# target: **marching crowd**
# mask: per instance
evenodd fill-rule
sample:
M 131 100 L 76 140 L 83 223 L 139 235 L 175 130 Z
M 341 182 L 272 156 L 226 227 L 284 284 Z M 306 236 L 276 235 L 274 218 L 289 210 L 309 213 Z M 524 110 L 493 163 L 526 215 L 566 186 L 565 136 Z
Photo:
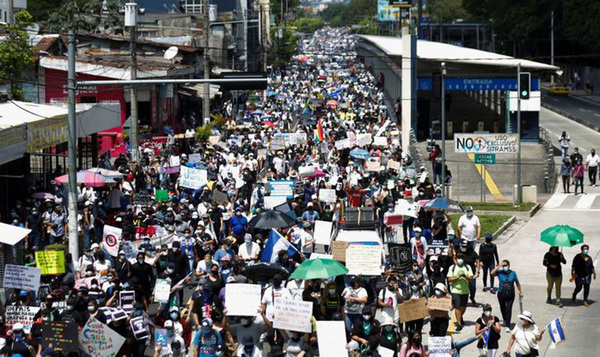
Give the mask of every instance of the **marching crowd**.
M 40 306 L 29 327 L 0 318 L 0 354 L 7 356 L 51 356 L 73 354 L 48 345 L 43 338 L 44 322 L 60 321 L 77 325 L 80 335 L 94 318 L 125 339 L 114 356 L 277 356 L 320 356 L 318 321 L 343 321 L 346 353 L 356 356 L 427 356 L 426 337 L 444 337 L 465 328 L 464 315 L 468 307 L 482 309 L 474 329 L 448 344 L 454 356 L 473 342 L 481 354 L 493 357 L 500 348 L 501 323 L 509 334 L 507 350 L 519 356 L 534 356 L 543 334 L 528 311 L 520 311 L 518 324 L 511 323 L 513 300 L 524 295 L 517 273 L 502 256 L 470 206 L 455 223 L 444 207 L 427 208 L 427 204 L 442 193 L 428 178 L 424 167 L 415 168 L 412 157 L 400 149 L 399 128 L 388 116 L 380 78 L 375 78 L 357 56 L 356 39 L 348 29 L 323 29 L 300 43 L 290 66 L 273 72 L 264 103 L 247 102 L 240 109 L 228 103 L 223 107 L 229 121 L 222 127 L 214 126 L 210 142 L 191 139 L 183 143 L 171 138 L 158 150 L 144 148 L 138 163 L 122 155 L 112 162 L 105 160 L 97 174 L 109 177 L 114 183 L 95 189 L 82 184 L 78 190 L 79 223 L 78 228 L 83 254 L 75 261 L 66 253 L 64 274 L 43 275 L 40 290 L 15 289 L 4 306 Z M 344 227 L 348 210 L 372 211 L 385 256 L 379 276 L 337 275 L 321 279 L 295 279 L 290 277 L 302 264 L 324 252 L 316 252 L 315 221 L 333 222 L 334 231 Z M 66 187 L 52 181 L 53 197 L 19 203 L 11 214 L 12 223 L 32 231 L 15 253 L 25 252 L 24 263 L 31 266 L 35 260 L 31 253 L 67 241 Z M 311 332 L 277 329 L 276 303 L 285 299 L 312 303 Z M 258 284 L 261 289 L 260 304 L 245 316 L 228 314 L 227 289 L 236 284 Z M 427 315 L 406 321 L 399 313 L 399 304 L 421 299 L 452 301 L 447 309 L 427 309 Z M 560 305 L 559 265 L 566 263 L 558 251 L 553 248 L 543 260 L 548 269 L 549 301 L 553 281 Z M 401 271 L 386 250 L 395 243 L 407 247 L 410 257 L 407 269 Z M 477 280 L 482 274 L 483 292 L 497 295 L 500 318 L 491 306 L 476 303 Z M 289 183 L 290 196 L 274 196 L 274 183 Z M 596 276 L 584 254 L 576 268 Z M 206 176 L 199 179 L 186 176 L 189 169 L 203 172 Z M 125 292 L 134 292 L 131 304 L 124 304 Z M 402 222 L 391 224 L 391 217 L 401 215 Z M 333 199 L 324 197 L 327 190 L 334 190 Z M 277 211 L 272 221 L 267 221 L 267 214 Z M 288 224 L 261 225 L 282 220 Z M 288 243 L 277 244 L 277 238 Z

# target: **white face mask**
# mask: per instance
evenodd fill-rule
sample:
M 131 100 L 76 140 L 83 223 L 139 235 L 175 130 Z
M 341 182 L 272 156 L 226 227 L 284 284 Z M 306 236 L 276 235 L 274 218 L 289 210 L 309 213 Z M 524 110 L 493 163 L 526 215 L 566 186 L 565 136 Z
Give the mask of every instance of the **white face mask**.
M 491 311 L 484 311 L 484 316 L 489 317 L 491 316 Z

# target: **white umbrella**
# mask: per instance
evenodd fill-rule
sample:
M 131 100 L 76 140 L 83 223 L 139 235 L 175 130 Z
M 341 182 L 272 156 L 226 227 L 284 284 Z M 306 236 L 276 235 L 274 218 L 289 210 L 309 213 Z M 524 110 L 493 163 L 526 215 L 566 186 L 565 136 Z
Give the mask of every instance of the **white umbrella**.
M 86 170 L 86 171 L 101 175 L 102 176 L 112 178 L 122 178 L 124 175 L 118 171 L 110 170 L 102 168 L 93 168 Z
M 416 218 L 417 216 L 417 209 L 418 207 L 416 203 L 411 203 L 404 199 L 400 199 L 402 200 L 398 200 L 396 204 L 394 213 L 396 214 L 408 216 Z

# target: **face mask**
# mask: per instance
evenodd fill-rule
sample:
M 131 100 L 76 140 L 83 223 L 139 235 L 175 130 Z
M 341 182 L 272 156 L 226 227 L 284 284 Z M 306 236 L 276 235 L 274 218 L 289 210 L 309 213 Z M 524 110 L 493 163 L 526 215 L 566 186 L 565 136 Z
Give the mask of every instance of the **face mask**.
M 588 255 L 588 250 L 583 250 L 582 254 L 583 252 L 583 255 Z
M 371 314 L 364 314 L 362 315 L 364 320 L 369 321 L 371 318 Z
M 45 321 L 50 321 L 50 318 L 48 317 L 43 317 L 42 320 Z
M 245 354 L 249 354 L 248 355 L 252 354 L 252 353 L 254 349 L 254 345 L 246 345 L 245 347 L 244 345 L 244 350 Z
M 508 272 L 509 271 L 509 267 L 508 266 L 504 266 L 502 267 L 503 271 Z
M 418 266 L 415 266 L 411 269 L 416 272 L 416 270 L 417 272 L 419 268 L 418 267 Z
M 437 297 L 441 296 L 442 293 L 440 292 L 442 291 L 436 290 L 434 292 L 436 296 L 439 296 Z
M 87 308 L 89 312 L 94 312 L 96 309 L 96 307 L 94 306 L 88 306 Z
M 135 313 L 136 316 L 142 316 L 143 314 L 143 310 L 136 310 Z
M 413 292 L 419 291 L 417 290 L 419 289 L 418 285 L 412 285 L 411 288 Z
M 460 249 L 463 253 L 464 252 L 467 250 L 467 247 L 465 247 L 461 246 Z
M 489 317 L 491 316 L 491 311 L 484 311 L 484 316 Z
M 246 318 L 242 318 L 241 321 L 242 325 L 247 326 L 249 326 L 251 322 L 252 321 Z
M 334 295 L 336 293 L 336 289 L 329 289 L 328 292 L 330 295 Z
M 240 212 L 236 212 L 236 213 L 237 216 L 241 216 L 243 214 Z
M 211 270 L 211 274 L 213 275 L 217 275 L 218 273 L 218 271 L 216 270 Z
M 96 284 L 92 284 L 91 287 L 91 289 L 97 289 L 98 287 L 98 285 Z
M 470 218 L 474 215 L 473 214 L 472 212 L 467 212 L 467 214 L 466 214 L 468 218 Z
M 459 266 L 462 266 L 464 264 L 464 260 L 462 259 L 458 259 L 457 262 Z
M 386 326 L 385 326 L 384 330 L 386 331 L 384 332 L 391 333 L 393 330 L 393 326 L 388 325 Z
M 167 268 L 166 270 L 167 274 L 172 274 L 173 273 L 173 269 L 171 268 Z
M 389 284 L 387 287 L 389 291 L 395 291 L 395 287 L 393 285 Z
M 420 232 L 415 232 L 415 237 L 420 237 L 422 233 Z
M 139 258 L 138 257 L 137 262 L 140 264 L 144 263 L 144 259 L 143 258 Z
M 252 241 L 250 240 L 245 240 L 245 242 L 247 245 L 251 245 Z
M 170 316 L 172 320 L 177 320 L 179 316 L 178 313 L 171 313 Z
M 167 336 L 172 337 L 173 335 L 173 331 L 171 330 L 167 330 Z

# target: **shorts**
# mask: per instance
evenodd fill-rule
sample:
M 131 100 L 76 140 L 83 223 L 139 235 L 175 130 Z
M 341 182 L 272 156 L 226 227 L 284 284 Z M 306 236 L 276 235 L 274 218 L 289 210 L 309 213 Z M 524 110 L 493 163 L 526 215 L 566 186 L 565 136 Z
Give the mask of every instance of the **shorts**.
M 469 294 L 458 294 L 452 293 L 452 304 L 454 308 L 467 307 L 468 299 Z

